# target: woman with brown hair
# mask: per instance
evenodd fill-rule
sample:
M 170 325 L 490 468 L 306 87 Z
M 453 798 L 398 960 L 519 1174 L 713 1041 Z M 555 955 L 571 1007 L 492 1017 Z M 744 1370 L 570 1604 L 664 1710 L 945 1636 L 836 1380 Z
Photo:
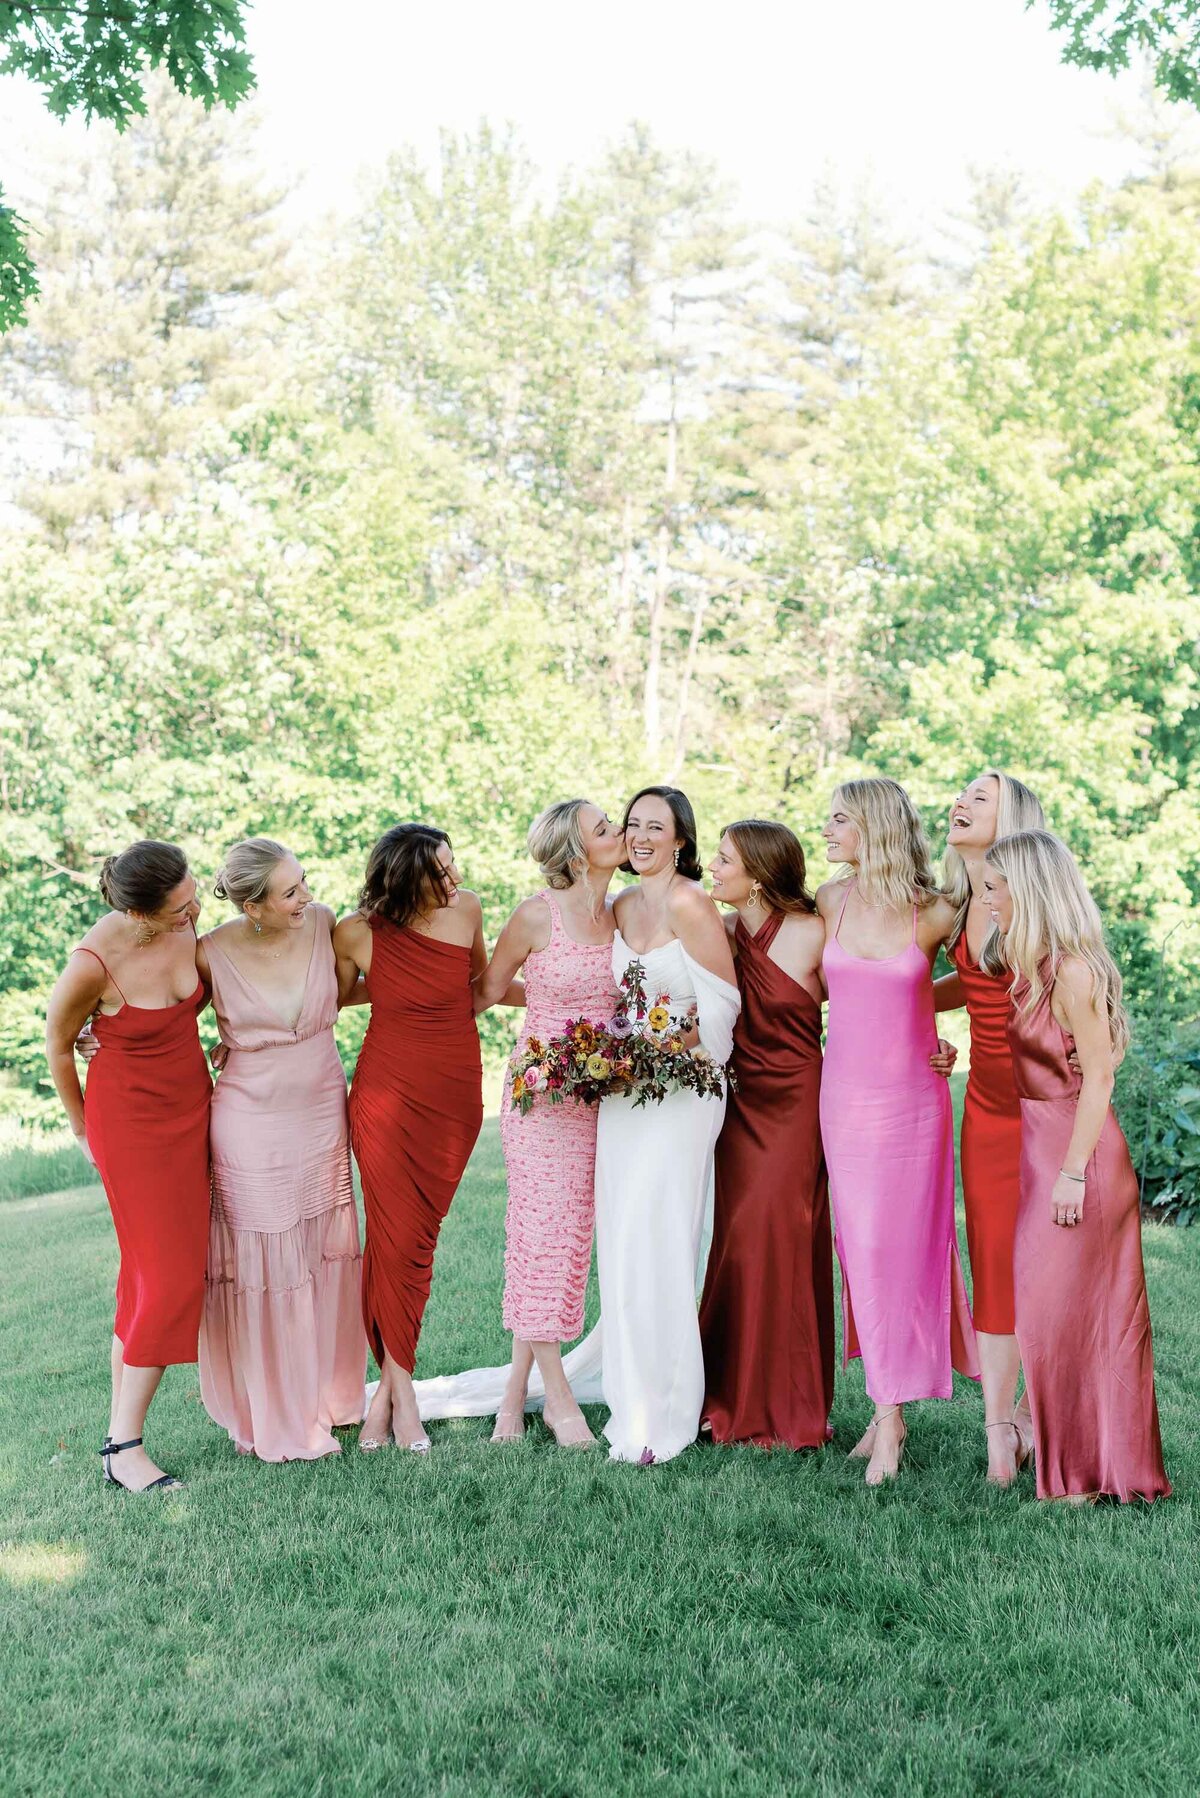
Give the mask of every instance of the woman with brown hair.
M 487 966 L 480 901 L 462 888 L 448 834 L 432 825 L 404 822 L 384 833 L 371 852 L 357 912 L 340 920 L 333 935 L 343 1002 L 365 975 L 372 1014 L 355 1071 L 349 1101 L 352 1146 L 362 1179 L 366 1224 L 362 1294 L 365 1331 L 382 1373 L 361 1431 L 360 1448 L 376 1449 L 389 1440 L 420 1453 L 429 1449 L 411 1383 L 417 1342 L 430 1287 L 437 1236 L 482 1126 L 482 1071 L 471 981 Z
M 777 822 L 749 818 L 726 826 L 710 870 L 714 899 L 732 909 L 726 920 L 743 1005 L 732 1035 L 736 1089 L 731 1090 L 715 1157 L 714 1231 L 699 1319 L 706 1378 L 703 1425 L 717 1442 L 783 1443 L 795 1449 L 822 1446 L 828 1438 L 834 1371 L 832 1249 L 826 1176 L 819 1124 L 824 926 L 807 886 L 804 850 L 792 830 Z
M 195 924 L 200 908 L 185 854 L 173 844 L 146 839 L 105 860 L 98 885 L 110 909 L 87 933 L 54 987 L 47 1009 L 47 1054 L 51 1075 L 81 1149 L 101 1174 L 121 1249 L 112 1352 L 111 1424 L 102 1449 L 105 1480 L 128 1491 L 172 1489 L 181 1483 L 158 1467 L 142 1447 L 143 1422 L 166 1365 L 196 1362 L 204 1285 L 209 1206 L 208 1128 L 211 1086 L 195 1022 L 209 995 L 197 969 Z M 74 1064 L 75 1040 L 90 1017 L 102 1052 L 89 1072 L 85 1099 Z

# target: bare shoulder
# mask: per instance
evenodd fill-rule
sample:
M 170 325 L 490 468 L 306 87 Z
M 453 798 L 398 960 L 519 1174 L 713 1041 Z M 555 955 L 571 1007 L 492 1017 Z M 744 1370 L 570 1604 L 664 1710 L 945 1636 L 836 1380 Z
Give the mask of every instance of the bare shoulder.
M 821 915 L 797 912 L 786 914 L 775 939 L 781 941 L 797 952 L 804 953 L 810 952 L 818 959 L 826 939 L 825 923 Z
M 370 937 L 370 930 L 368 922 L 358 910 L 344 915 L 337 921 L 333 932 L 335 947 L 344 945 L 348 949 L 356 944 L 360 944 Z
M 667 913 L 673 919 L 692 919 L 716 913 L 715 903 L 697 881 L 681 880 L 672 883 L 667 896 Z
M 121 917 L 117 912 L 108 911 L 94 922 L 79 940 L 81 946 L 92 948 L 102 953 L 121 948 L 124 942 L 125 932 Z
M 819 914 L 824 918 L 833 915 L 836 911 L 847 891 L 849 883 L 841 878 L 834 877 L 819 885 L 815 896 Z
M 458 909 L 471 917 L 473 921 L 482 921 L 482 904 L 478 895 L 472 890 L 464 888 L 458 888 Z
M 1054 977 L 1055 993 L 1060 993 L 1069 1005 L 1090 1007 L 1092 1003 L 1093 977 L 1088 964 L 1079 957 L 1067 955 L 1060 962 Z

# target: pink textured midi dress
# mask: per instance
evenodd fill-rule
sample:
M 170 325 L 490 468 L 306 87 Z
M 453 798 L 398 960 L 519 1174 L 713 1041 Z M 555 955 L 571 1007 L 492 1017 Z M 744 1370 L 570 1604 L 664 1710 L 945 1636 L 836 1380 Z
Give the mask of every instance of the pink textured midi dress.
M 330 1426 L 358 1422 L 363 1415 L 366 1348 L 360 1305 L 361 1257 L 350 1167 L 345 1076 L 332 1035 L 338 1004 L 329 914 L 314 907 L 312 951 L 301 1012 L 290 1030 L 210 934 L 205 937 L 224 1059 L 213 1097 L 211 1119 L 212 1197 L 206 1294 L 200 1340 L 201 1395 L 207 1411 L 242 1451 L 270 1461 L 311 1459 L 340 1451 Z
M 828 1031 L 820 1094 L 820 1117 L 835 1223 L 835 1244 L 842 1271 L 843 1361 L 861 1354 L 867 1393 L 880 1406 L 952 1394 L 952 1369 L 978 1378 L 975 1339 L 955 1237 L 953 1112 L 948 1082 L 928 1065 L 937 1043 L 930 963 L 916 938 L 917 912 L 914 906 L 911 942 L 899 954 L 878 960 L 852 956 L 838 942 L 845 898 L 834 931 L 826 940 L 823 965 L 829 996 Z
M 567 1342 L 581 1334 L 594 1226 L 594 1180 L 598 1108 L 575 1100 L 554 1106 L 541 1094 L 525 1117 L 511 1106 L 511 1074 L 505 1080 L 500 1129 L 508 1179 L 503 1324 L 519 1341 Z M 523 966 L 527 1006 L 518 1046 L 522 1050 L 530 1037 L 545 1039 L 561 1033 L 566 1022 L 581 1017 L 606 1025 L 617 1004 L 611 944 L 580 944 L 567 935 L 555 892 L 545 889 L 541 894 L 551 913 L 551 935 L 545 950 L 531 952 Z
M 1111 1106 L 1087 1168 L 1082 1222 L 1072 1227 L 1053 1223 L 1050 1197 L 1072 1136 L 1082 1079 L 1067 1063 L 1073 1042 L 1052 1013 L 1053 970 L 1048 960 L 1042 967 L 1043 993 L 1027 1012 L 1028 981 L 1016 983 L 1007 1026 L 1021 1111 L 1021 1184 L 1014 1257 L 1016 1328 L 1032 1411 L 1038 1498 L 1104 1494 L 1124 1502 L 1169 1495 L 1171 1488 L 1163 1464 L 1155 1390 L 1151 1326 L 1142 1259 L 1138 1186 L 1127 1145 Z

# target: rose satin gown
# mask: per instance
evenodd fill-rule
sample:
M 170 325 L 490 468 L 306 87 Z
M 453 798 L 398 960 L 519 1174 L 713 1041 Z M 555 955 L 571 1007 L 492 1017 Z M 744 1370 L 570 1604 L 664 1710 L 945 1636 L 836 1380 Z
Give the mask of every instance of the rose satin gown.
M 114 1329 L 128 1366 L 156 1367 L 197 1361 L 209 1209 L 209 1110 L 212 1086 L 198 1036 L 197 1015 L 207 999 L 200 980 L 190 998 L 160 1009 L 131 1006 L 105 968 L 124 1005 L 115 1015 L 96 1014 L 92 1028 L 101 1049 L 86 1071 L 85 1134 L 107 1194 L 120 1249 Z M 78 950 L 102 962 L 92 950 Z
M 819 1122 L 821 1004 L 771 959 L 768 952 L 784 918 L 773 912 L 752 936 L 738 918 L 736 970 L 743 1005 L 733 1033 L 733 1063 L 738 1085 L 731 1093 L 716 1150 L 714 1230 L 699 1320 L 707 1388 L 702 1413 L 718 1442 L 782 1443 L 796 1449 L 823 1445 L 828 1438 L 834 1374 L 832 1251 L 827 1185 Z
M 381 1367 L 385 1347 L 399 1367 L 411 1373 L 430 1285 L 438 1233 L 479 1134 L 483 1118 L 481 1054 L 472 1000 L 470 949 L 394 925 L 375 914 L 370 921 L 373 937 L 371 970 L 366 983 L 372 1012 L 356 1068 L 350 1095 L 351 1141 L 361 1174 L 366 1221 L 362 1297 L 367 1338 Z
M 350 1165 L 345 1077 L 332 1033 L 337 1014 L 337 985 L 329 915 L 313 910 L 313 942 L 301 1010 L 291 1030 L 211 934 L 205 937 L 222 1046 L 211 1118 L 213 1185 L 206 1296 L 200 1347 L 201 1396 L 210 1415 L 241 1450 L 270 1461 L 311 1459 L 340 1451 L 331 1426 L 358 1422 L 363 1415 L 366 1348 L 360 1309 L 361 1257 Z
M 593 1235 L 597 1107 L 574 1100 L 553 1106 L 542 1092 L 524 1117 L 511 1104 L 511 1072 L 506 1076 L 501 1111 L 501 1130 L 508 1184 L 503 1323 L 520 1341 L 567 1342 L 581 1334 Z M 551 934 L 546 949 L 529 953 L 524 966 L 526 1007 L 517 1049 L 523 1050 L 530 1036 L 544 1040 L 561 1033 L 566 1022 L 582 1016 L 606 1026 L 618 1003 L 611 965 L 611 944 L 580 944 L 564 928 L 557 893 L 547 889 L 540 894 L 550 912 Z
M 989 975 L 971 959 L 964 928 L 949 954 L 959 974 L 970 1024 L 970 1063 L 960 1141 L 960 1154 L 972 1288 L 972 1312 L 976 1330 L 1005 1336 L 1014 1334 L 1013 1257 L 1020 1188 L 1021 1114 L 1006 1027 L 1011 1007 L 1009 973 Z
M 930 964 L 917 939 L 914 906 L 911 941 L 897 956 L 871 960 L 851 955 L 837 941 L 849 888 L 832 934 L 827 936 L 823 964 L 829 999 L 827 1042 L 821 1087 L 820 1112 L 843 1286 L 843 1363 L 861 1353 L 868 1396 L 879 1406 L 952 1395 L 952 1369 L 978 1378 L 975 1339 L 955 1238 L 953 1112 L 948 1082 L 928 1065 L 937 1043 Z
M 1030 987 L 1023 979 L 1015 986 L 1008 1027 L 1022 1120 L 1021 1195 L 1015 1246 L 1016 1329 L 1032 1412 L 1038 1498 L 1101 1493 L 1121 1499 L 1165 1497 L 1171 1490 L 1163 1464 L 1155 1391 L 1151 1327 L 1142 1260 L 1138 1187 L 1128 1148 L 1111 1107 L 1086 1172 L 1083 1222 L 1071 1227 L 1053 1223 L 1050 1196 L 1070 1142 L 1082 1080 L 1067 1064 L 1073 1043 L 1052 1012 L 1053 971 L 1048 960 L 1041 970 L 1045 990 L 1028 1013 L 1020 1009 Z

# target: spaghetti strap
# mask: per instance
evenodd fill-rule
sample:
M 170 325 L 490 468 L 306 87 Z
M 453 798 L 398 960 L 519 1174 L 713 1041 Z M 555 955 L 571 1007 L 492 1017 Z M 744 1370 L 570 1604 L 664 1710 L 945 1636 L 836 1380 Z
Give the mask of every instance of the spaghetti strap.
M 129 1003 L 122 990 L 104 961 L 96 952 L 83 945 L 77 945 L 71 953 L 85 953 L 90 955 L 100 963 L 110 981 L 120 996 L 124 1005 Z
M 917 943 L 918 907 L 914 901 L 913 910 L 912 933 L 911 941 L 913 945 Z
M 833 935 L 833 940 L 838 941 L 845 909 L 851 892 L 857 884 L 855 880 L 846 883 L 846 889 L 837 918 Z

